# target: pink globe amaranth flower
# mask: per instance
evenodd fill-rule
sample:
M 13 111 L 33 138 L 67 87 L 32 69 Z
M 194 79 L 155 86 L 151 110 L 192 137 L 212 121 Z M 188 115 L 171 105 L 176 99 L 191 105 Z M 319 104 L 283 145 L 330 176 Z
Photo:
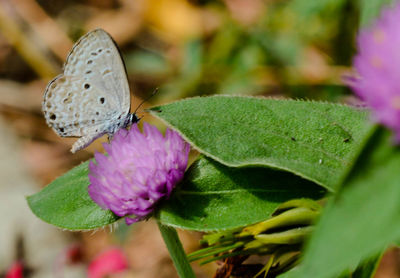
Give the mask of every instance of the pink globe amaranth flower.
M 358 48 L 358 53 L 354 60 L 355 69 L 357 70 L 358 76 L 347 80 L 348 84 L 353 90 L 373 111 L 373 116 L 376 121 L 388 127 L 394 131 L 396 142 L 400 144 L 400 3 L 397 3 L 394 7 L 384 9 L 376 22 L 368 28 L 361 30 L 357 38 Z
M 160 200 L 169 198 L 174 187 L 183 177 L 188 161 L 189 145 L 174 131 L 167 129 L 164 137 L 156 127 L 144 123 L 142 134 L 135 123 L 130 130 L 121 129 L 117 132 L 110 144 L 103 144 L 108 155 L 95 153 L 96 165 L 92 160 L 89 165 L 89 174 L 90 184 L 88 189 L 90 197 L 103 209 L 109 209 L 119 216 L 132 216 L 124 218 L 128 225 L 147 218 L 153 211 Z

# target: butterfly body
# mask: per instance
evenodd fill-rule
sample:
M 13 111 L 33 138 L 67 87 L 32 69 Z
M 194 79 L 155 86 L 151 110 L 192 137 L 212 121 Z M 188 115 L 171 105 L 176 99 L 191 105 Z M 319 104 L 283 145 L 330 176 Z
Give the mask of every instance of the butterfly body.
M 83 36 L 74 46 L 67 58 L 64 67 L 64 73 L 53 79 L 46 88 L 42 108 L 47 123 L 60 137 L 81 137 L 74 144 L 71 151 L 75 152 L 88 146 L 92 141 L 105 134 L 111 137 L 118 130 L 138 121 L 136 115 L 130 113 L 130 92 L 125 67 L 116 45 L 110 36 L 103 29 L 96 29 Z

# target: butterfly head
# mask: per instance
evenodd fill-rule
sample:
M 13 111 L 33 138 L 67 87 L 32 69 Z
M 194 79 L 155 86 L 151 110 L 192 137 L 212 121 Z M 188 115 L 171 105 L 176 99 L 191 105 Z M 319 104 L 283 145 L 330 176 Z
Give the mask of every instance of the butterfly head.
M 139 122 L 140 118 L 139 119 L 135 113 L 129 113 L 126 118 L 124 123 L 122 127 L 125 128 L 135 123 Z

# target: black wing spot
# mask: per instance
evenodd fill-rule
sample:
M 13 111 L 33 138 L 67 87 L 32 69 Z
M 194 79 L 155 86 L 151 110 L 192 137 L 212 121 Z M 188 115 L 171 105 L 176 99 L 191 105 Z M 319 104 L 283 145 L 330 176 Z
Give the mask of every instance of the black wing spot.
M 97 53 L 96 52 L 92 52 L 91 55 L 93 56 L 97 56 Z
M 92 64 L 94 62 L 92 60 L 88 60 L 87 63 L 88 64 Z
M 67 103 L 69 100 L 69 98 L 65 98 L 63 101 L 63 103 Z
M 90 70 L 86 71 L 86 74 L 91 74 L 92 72 L 93 71 Z
M 103 72 L 103 75 L 105 75 L 112 72 L 110 71 L 112 70 L 107 69 Z
M 91 122 L 93 123 L 91 124 L 95 124 L 95 120 L 93 118 Z
M 101 53 L 102 51 L 102 49 L 98 49 L 98 53 Z
M 55 114 L 51 114 L 50 117 L 51 120 L 56 120 L 56 115 Z
M 105 102 L 105 98 L 103 97 L 102 96 L 99 100 L 101 104 L 104 104 Z
M 111 52 L 108 48 L 106 51 L 107 54 L 110 54 Z
M 64 128 L 59 128 L 59 131 L 62 133 L 64 133 Z
M 97 110 L 96 115 L 99 115 L 99 112 Z
M 86 83 L 85 82 L 84 87 L 85 89 L 89 89 L 90 88 L 90 84 Z

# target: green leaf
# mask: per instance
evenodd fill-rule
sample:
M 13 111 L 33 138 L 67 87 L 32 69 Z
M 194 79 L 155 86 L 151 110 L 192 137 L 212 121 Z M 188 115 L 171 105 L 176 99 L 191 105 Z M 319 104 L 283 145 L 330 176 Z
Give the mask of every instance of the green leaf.
M 185 139 L 201 152 L 225 165 L 233 167 L 254 166 L 266 166 L 289 171 L 332 190 L 340 183 L 347 170 L 354 162 L 362 145 L 372 130 L 368 120 L 368 113 L 364 110 L 354 109 L 347 106 L 327 103 L 242 97 L 214 96 L 210 97 L 192 98 L 153 108 L 149 111 L 154 115 L 162 119 L 182 134 Z
M 282 277 L 294 277 L 298 278 L 307 277 L 335 277 L 345 270 L 353 268 L 359 262 L 380 252 L 393 242 L 400 239 L 400 148 L 392 146 L 392 139 L 388 131 L 379 130 L 368 144 L 343 188 L 327 206 L 306 249 L 303 264 L 295 273 Z
M 75 230 L 84 230 L 102 227 L 112 223 L 119 219 L 109 210 L 102 210 L 97 204 L 93 202 L 88 194 L 87 189 L 89 184 L 88 173 L 88 162 L 85 162 L 55 180 L 39 192 L 27 198 L 29 206 L 34 214 L 44 221 L 64 229 Z
M 321 198 L 325 192 L 322 188 L 308 181 L 289 173 L 265 168 L 230 168 L 208 158 L 201 157 L 189 169 L 182 184 L 160 210 L 157 217 L 163 224 L 191 230 L 208 231 L 215 231 L 235 228 L 250 225 L 268 219 L 274 211 L 281 203 L 294 198 Z
M 177 189 L 171 199 L 166 202 L 159 215 L 162 223 L 187 229 L 202 230 L 217 230 L 237 227 L 255 223 L 266 219 L 270 216 L 280 203 L 293 198 L 319 198 L 323 196 L 325 191 L 320 187 L 310 182 L 288 173 L 264 168 L 251 168 L 241 169 L 229 168 L 209 159 L 202 157 L 191 166 L 190 170 L 186 173 L 182 188 Z M 84 230 L 98 228 L 112 223 L 119 219 L 110 211 L 102 209 L 92 201 L 88 194 L 87 189 L 89 184 L 88 175 L 88 161 L 73 169 L 64 175 L 58 178 L 38 193 L 28 197 L 28 203 L 33 213 L 46 222 L 65 229 L 74 230 Z

